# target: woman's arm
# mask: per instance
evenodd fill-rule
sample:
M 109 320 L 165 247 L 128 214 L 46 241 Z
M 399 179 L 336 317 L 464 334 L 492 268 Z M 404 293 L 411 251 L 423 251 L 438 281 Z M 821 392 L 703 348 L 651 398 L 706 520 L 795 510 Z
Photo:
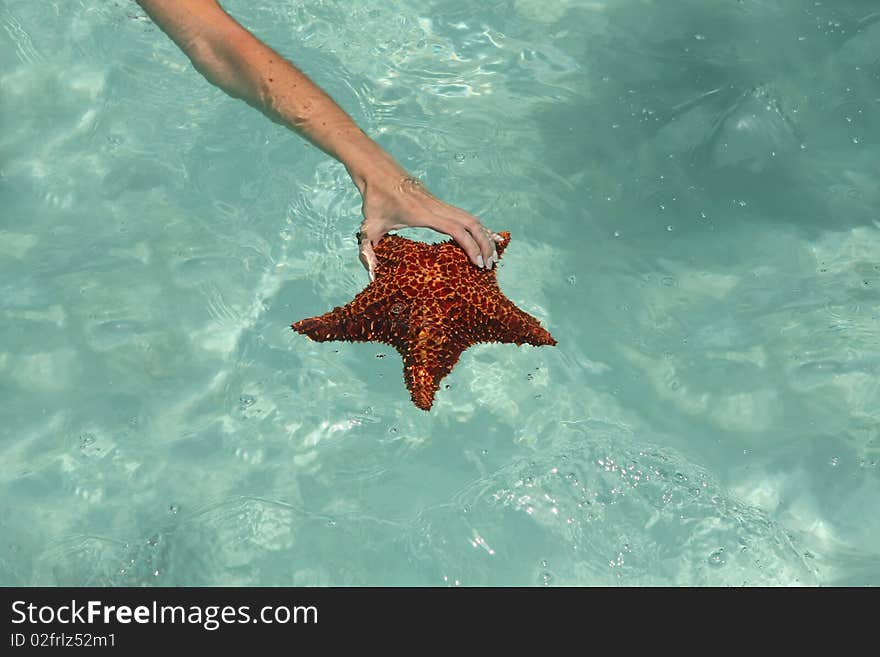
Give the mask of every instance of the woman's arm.
M 386 152 L 363 132 L 337 104 L 304 74 L 240 25 L 222 9 L 216 0 L 136 0 L 153 20 L 190 58 L 195 68 L 211 82 L 233 96 L 242 99 L 263 112 L 273 120 L 294 130 L 343 164 L 362 195 L 364 220 L 361 226 L 360 257 L 372 276 L 376 260 L 371 246 L 390 230 L 411 226 L 427 227 L 448 234 L 460 244 L 475 265 L 490 268 L 497 260 L 492 233 L 473 216 L 433 197 Z

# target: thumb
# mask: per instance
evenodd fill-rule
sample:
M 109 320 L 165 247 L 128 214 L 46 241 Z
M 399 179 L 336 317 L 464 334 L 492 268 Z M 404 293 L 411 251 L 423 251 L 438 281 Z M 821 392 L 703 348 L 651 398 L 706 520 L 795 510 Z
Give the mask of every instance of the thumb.
M 377 264 L 377 259 L 375 255 L 371 241 L 367 238 L 365 234 L 361 232 L 359 235 L 359 258 L 361 263 L 368 271 L 371 282 L 375 280 L 375 271 Z

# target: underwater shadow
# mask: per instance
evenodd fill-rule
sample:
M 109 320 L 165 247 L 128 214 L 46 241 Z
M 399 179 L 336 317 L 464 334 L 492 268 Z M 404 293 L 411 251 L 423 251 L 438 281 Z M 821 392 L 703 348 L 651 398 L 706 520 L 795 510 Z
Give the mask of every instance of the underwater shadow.
M 556 83 L 567 90 L 563 99 L 541 103 L 532 116 L 545 147 L 543 157 L 549 168 L 579 185 L 576 195 L 588 189 L 593 199 L 615 199 L 615 227 L 622 222 L 669 221 L 669 211 L 689 217 L 730 212 L 734 204 L 746 208 L 750 219 L 794 224 L 810 233 L 872 224 L 880 197 L 874 174 L 880 151 L 868 136 L 880 133 L 880 116 L 873 110 L 880 70 L 875 48 L 880 41 L 880 16 L 875 3 L 860 0 L 804 9 L 802 3 L 787 2 L 768 7 L 739 2 L 721 7 L 691 0 L 673 6 L 618 1 L 600 11 L 604 21 L 601 32 L 592 28 L 598 10 L 572 6 L 559 21 L 568 36 L 554 42 L 581 66 L 560 76 Z

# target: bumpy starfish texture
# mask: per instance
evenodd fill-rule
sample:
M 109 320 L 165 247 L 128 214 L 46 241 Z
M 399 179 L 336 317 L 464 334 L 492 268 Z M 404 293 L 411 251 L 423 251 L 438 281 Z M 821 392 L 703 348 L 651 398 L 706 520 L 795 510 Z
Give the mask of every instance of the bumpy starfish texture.
M 477 343 L 488 342 L 541 345 L 555 345 L 556 341 L 533 317 L 520 309 L 504 296 L 497 283 L 495 270 L 480 269 L 471 263 L 462 249 L 452 241 L 431 245 L 388 234 L 373 247 L 378 263 L 375 269 L 375 279 L 349 303 L 320 316 L 293 323 L 292 328 L 316 341 L 360 341 L 381 342 L 395 347 L 403 358 L 405 382 L 417 407 L 429 411 L 441 380 L 450 372 L 464 350 Z M 495 247 L 500 257 L 510 240 L 510 234 L 504 231 Z

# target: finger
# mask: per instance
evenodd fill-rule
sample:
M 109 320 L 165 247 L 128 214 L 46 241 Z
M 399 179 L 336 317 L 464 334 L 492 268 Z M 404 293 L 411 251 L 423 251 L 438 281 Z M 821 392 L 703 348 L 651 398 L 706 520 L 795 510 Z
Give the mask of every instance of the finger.
M 472 263 L 481 269 L 492 265 L 487 265 L 487 259 L 483 254 L 482 250 L 470 232 L 462 225 L 446 219 L 442 225 L 438 227 L 440 231 L 450 235 L 463 249 Z
M 497 245 L 504 242 L 504 238 L 500 234 L 490 231 L 494 254 L 493 259 L 496 264 L 499 260 L 499 256 L 497 252 Z
M 493 231 L 489 231 L 492 244 L 493 252 L 493 259 L 496 264 L 499 260 L 499 257 L 496 244 L 503 242 L 503 238 L 499 235 Z
M 461 224 L 468 232 L 473 240 L 478 246 L 481 255 L 487 269 L 491 269 L 494 263 L 498 261 L 498 257 L 491 231 L 483 226 L 475 217 L 463 213 L 463 218 L 460 219 Z
M 369 239 L 364 239 L 360 242 L 359 249 L 359 258 L 363 266 L 367 269 L 371 282 L 375 280 L 375 270 L 378 263 L 371 243 Z
M 492 231 L 487 228 L 478 221 L 476 228 L 479 232 L 481 249 L 488 249 L 490 253 L 486 260 L 487 268 L 492 268 L 493 264 L 498 262 L 499 258 L 497 253 L 496 244 L 492 236 L 493 235 Z
M 477 245 L 484 264 L 487 269 L 491 268 L 494 263 L 498 261 L 498 257 L 491 231 L 487 228 L 474 216 L 451 206 L 447 206 L 441 214 L 450 221 L 463 227 L 469 234 L 471 238 Z
M 466 221 L 465 226 L 468 231 L 479 246 L 486 268 L 490 270 L 497 259 L 497 255 L 494 243 L 491 238 L 491 232 L 482 226 L 479 221 L 474 218 Z

